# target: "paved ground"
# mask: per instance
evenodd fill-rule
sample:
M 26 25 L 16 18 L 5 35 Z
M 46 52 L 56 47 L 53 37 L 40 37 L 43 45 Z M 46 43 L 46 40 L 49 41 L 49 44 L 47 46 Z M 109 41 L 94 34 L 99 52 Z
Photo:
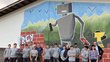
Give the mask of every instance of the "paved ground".
M 0 47 L 0 62 L 3 62 L 3 53 L 4 49 L 1 49 Z

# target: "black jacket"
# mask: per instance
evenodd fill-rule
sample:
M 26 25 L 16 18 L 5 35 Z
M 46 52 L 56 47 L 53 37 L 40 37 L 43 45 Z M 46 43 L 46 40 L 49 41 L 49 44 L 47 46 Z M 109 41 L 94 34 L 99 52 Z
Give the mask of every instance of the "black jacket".
M 102 48 L 99 46 L 98 47 L 99 52 L 98 50 L 99 54 L 100 55 L 102 56 L 104 52 Z

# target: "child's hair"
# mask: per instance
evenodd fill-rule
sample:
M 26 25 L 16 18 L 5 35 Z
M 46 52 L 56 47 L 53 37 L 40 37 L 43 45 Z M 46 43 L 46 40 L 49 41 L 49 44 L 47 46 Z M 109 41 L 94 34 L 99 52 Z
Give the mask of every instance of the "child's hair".
M 54 45 L 58 45 L 56 42 Z
M 94 48 L 95 46 L 96 45 L 91 45 L 91 51 L 93 46 Z M 93 49 L 96 50 L 96 48 Z
M 14 45 L 17 45 L 17 43 L 14 43 Z
M 88 49 L 89 49 L 89 46 L 83 46 Z
M 74 48 L 74 46 L 73 45 L 69 46 Z
M 28 46 L 28 44 L 25 44 L 25 46 Z
M 74 43 L 74 45 L 77 45 L 77 43 Z
M 11 44 L 8 44 L 8 46 L 11 46 Z

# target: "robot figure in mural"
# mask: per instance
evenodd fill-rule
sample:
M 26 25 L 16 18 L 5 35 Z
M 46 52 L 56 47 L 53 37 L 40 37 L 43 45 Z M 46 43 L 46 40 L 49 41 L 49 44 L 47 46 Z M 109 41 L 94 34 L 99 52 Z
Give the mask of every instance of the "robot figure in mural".
M 75 19 L 76 17 L 79 21 L 81 25 L 79 26 L 81 26 L 80 29 L 80 39 L 83 43 L 84 44 L 90 45 L 89 44 L 89 42 L 85 39 L 83 35 L 84 23 L 81 19 L 81 18 L 76 15 L 73 13 L 72 12 L 72 3 L 69 3 L 67 4 L 58 5 L 57 8 L 57 14 L 62 14 L 63 16 L 61 18 L 57 19 L 55 23 L 53 24 L 51 23 L 49 24 L 51 32 L 53 30 L 52 26 L 54 26 L 58 25 L 59 32 L 61 43 L 61 44 L 68 43 L 66 44 L 71 44 L 71 41 L 73 41 L 75 34 Z

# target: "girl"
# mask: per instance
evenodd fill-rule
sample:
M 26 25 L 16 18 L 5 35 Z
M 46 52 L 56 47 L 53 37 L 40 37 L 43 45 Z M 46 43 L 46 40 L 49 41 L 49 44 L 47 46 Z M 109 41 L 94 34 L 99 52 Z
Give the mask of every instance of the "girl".
M 96 51 L 94 44 L 93 46 L 92 44 L 91 49 L 89 53 L 89 61 L 92 62 L 98 62 L 98 54 L 97 49 Z

